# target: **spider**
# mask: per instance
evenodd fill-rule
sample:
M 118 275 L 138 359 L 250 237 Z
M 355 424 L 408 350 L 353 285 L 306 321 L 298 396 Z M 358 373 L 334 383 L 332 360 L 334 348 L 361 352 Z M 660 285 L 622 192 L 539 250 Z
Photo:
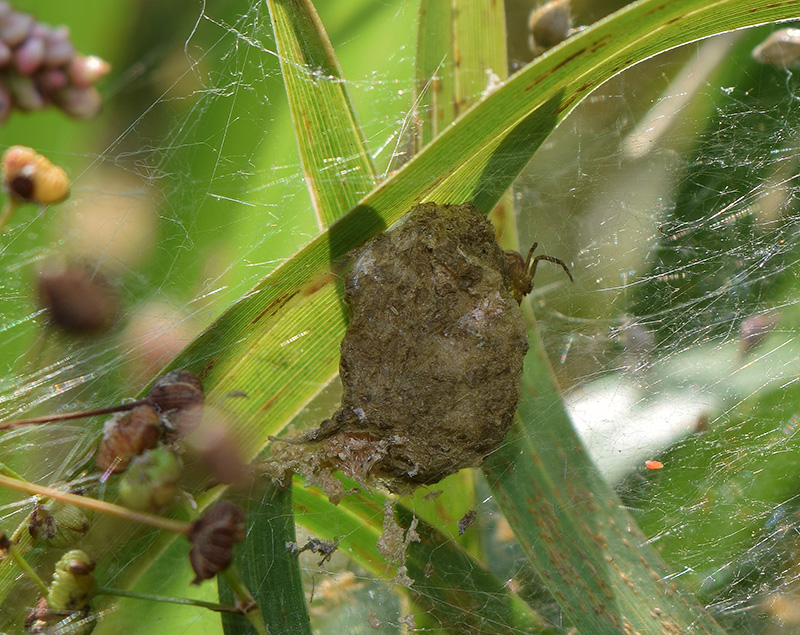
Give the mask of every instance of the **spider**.
M 561 260 L 552 256 L 544 255 L 533 256 L 534 252 L 538 246 L 538 243 L 534 243 L 530 249 L 525 260 L 518 251 L 506 251 L 509 265 L 509 277 L 511 281 L 511 288 L 512 294 L 517 302 L 520 303 L 523 297 L 531 293 L 533 286 L 533 280 L 538 262 L 544 260 L 560 265 L 569 277 L 570 281 L 574 283 L 574 279 L 565 263 Z

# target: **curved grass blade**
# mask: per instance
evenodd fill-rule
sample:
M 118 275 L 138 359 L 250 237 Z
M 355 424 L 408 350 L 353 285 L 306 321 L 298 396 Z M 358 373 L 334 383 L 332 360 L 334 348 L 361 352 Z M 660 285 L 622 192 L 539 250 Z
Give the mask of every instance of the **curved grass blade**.
M 296 559 L 288 555 L 285 546 L 288 541 L 295 541 L 295 527 L 292 509 L 292 488 L 279 488 L 270 483 L 262 483 L 250 490 L 246 511 L 248 515 L 248 538 L 236 548 L 234 564 L 256 600 L 271 633 L 311 634 L 311 628 L 301 578 Z M 222 616 L 224 632 L 228 635 L 252 633 L 252 627 L 240 616 L 227 614 Z M 224 580 L 219 579 L 220 601 L 226 604 L 233 604 L 236 596 Z
M 324 229 L 357 203 L 375 184 L 374 168 L 359 127 L 336 56 L 311 0 L 267 0 L 284 81 L 307 186 L 320 229 Z
M 691 593 L 665 579 L 665 568 L 639 528 L 586 454 L 573 429 L 548 363 L 538 331 L 534 328 L 529 333 L 531 349 L 526 359 L 517 423 L 500 449 L 486 460 L 483 469 L 496 500 L 537 572 L 564 612 L 580 632 L 601 633 L 637 632 L 644 633 L 724 633 Z
M 339 343 L 346 320 L 335 285 L 339 271 L 333 267 L 351 249 L 401 217 L 414 202 L 433 199 L 452 203 L 473 199 L 484 211 L 493 205 L 555 124 L 595 87 L 624 68 L 661 51 L 724 30 L 800 16 L 800 1 L 771 3 L 748 0 L 685 0 L 668 3 L 647 0 L 630 6 L 542 56 L 467 113 L 391 179 L 382 184 L 358 206 L 242 298 L 175 360 L 171 367 L 186 367 L 201 371 L 214 399 L 235 388 L 247 392 L 251 399 L 237 400 L 240 437 L 254 455 L 266 443 L 267 435 L 277 433 L 335 375 Z
M 533 610 L 509 590 L 476 559 L 433 526 L 421 520 L 416 529 L 422 541 L 409 543 L 405 562 L 409 575 L 415 582 L 410 589 L 397 587 L 410 594 L 417 612 L 430 614 L 438 626 L 455 633 L 556 633 Z M 339 548 L 344 550 L 379 579 L 386 576 L 386 560 L 375 548 L 382 529 L 385 498 L 376 493 L 349 495 L 338 507 L 332 507 L 325 496 L 316 490 L 295 486 L 296 511 L 301 515 L 304 526 L 323 537 L 339 536 Z M 412 511 L 397 504 L 394 511 L 401 527 L 408 528 L 413 520 Z
M 279 432 L 337 372 L 338 344 L 344 331 L 346 311 L 337 288 L 346 253 L 397 220 L 415 203 L 426 200 L 457 202 L 472 199 L 488 212 L 554 125 L 594 87 L 623 68 L 662 50 L 723 29 L 800 15 L 800 0 L 771 5 L 744 0 L 720 0 L 711 3 L 691 0 L 666 4 L 650 0 L 631 6 L 579 34 L 529 65 L 449 128 L 398 173 L 378 187 L 357 206 L 299 252 L 233 306 L 170 365 L 196 370 L 217 395 L 240 389 L 252 397 L 237 401 L 242 442 L 255 453 L 265 445 L 268 435 Z

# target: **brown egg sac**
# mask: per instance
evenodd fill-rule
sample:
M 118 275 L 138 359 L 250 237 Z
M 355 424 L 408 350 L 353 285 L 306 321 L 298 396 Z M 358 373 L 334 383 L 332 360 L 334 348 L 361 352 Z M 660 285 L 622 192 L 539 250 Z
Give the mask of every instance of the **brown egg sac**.
M 343 386 L 342 404 L 332 417 L 299 439 L 276 445 L 268 469 L 282 477 L 294 470 L 322 485 L 335 503 L 342 492 L 332 491 L 329 471 L 341 469 L 362 482 L 378 481 L 398 493 L 422 484 L 432 484 L 461 469 L 480 465 L 501 443 L 511 425 L 520 397 L 520 378 L 528 345 L 525 319 L 512 294 L 508 257 L 496 242 L 492 224 L 471 204 L 441 206 L 428 202 L 412 209 L 396 228 L 379 235 L 356 253 L 344 287 L 351 318 L 341 346 L 340 373 Z

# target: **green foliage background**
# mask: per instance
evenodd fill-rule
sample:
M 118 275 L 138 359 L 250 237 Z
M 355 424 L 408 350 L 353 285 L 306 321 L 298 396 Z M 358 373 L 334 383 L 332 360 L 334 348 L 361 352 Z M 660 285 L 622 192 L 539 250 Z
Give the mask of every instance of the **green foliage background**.
M 340 72 L 333 65 L 319 76 L 300 63 L 280 67 L 268 9 L 286 12 L 283 45 L 298 36 L 297 54 L 324 60 L 331 50 L 300 27 L 301 2 L 140 3 L 82 2 L 80 20 L 63 3 L 16 3 L 51 23 L 68 23 L 80 50 L 111 60 L 116 70 L 104 86 L 107 108 L 95 122 L 69 123 L 55 113 L 15 116 L 0 133 L 0 144 L 29 144 L 69 169 L 78 192 L 104 166 L 142 176 L 136 196 L 155 193 L 159 219 L 155 244 L 144 261 L 118 282 L 131 315 L 154 300 L 177 307 L 193 334 L 215 323 L 173 362 L 202 372 L 213 400 L 240 389 L 252 397 L 230 407 L 254 459 L 269 434 L 322 419 L 336 401 L 336 355 L 345 320 L 335 269 L 346 251 L 398 219 L 415 200 L 474 200 L 486 213 L 500 200 L 510 247 L 517 233 L 572 250 L 580 289 L 536 295 L 544 342 L 533 323 L 518 427 L 485 467 L 486 480 L 469 472 L 450 479 L 436 502 L 419 495 L 397 508 L 402 525 L 419 516 L 423 543 L 410 547 L 407 565 L 419 593 L 389 593 L 379 580 L 392 576 L 374 548 L 384 514 L 381 494 L 363 493 L 334 508 L 314 489 L 286 493 L 258 483 L 251 492 L 226 492 L 249 505 L 251 530 L 238 562 L 275 632 L 304 632 L 304 603 L 286 578 L 299 573 L 281 546 L 293 530 L 289 509 L 306 531 L 322 537 L 345 536 L 341 549 L 350 558 L 332 566 L 357 571 L 356 597 L 378 596 L 378 602 L 325 605 L 327 616 L 313 618 L 320 632 L 355 632 L 375 609 L 390 632 L 399 632 L 398 615 L 413 611 L 420 627 L 457 632 L 550 632 L 547 618 L 579 626 L 583 632 L 618 632 L 629 619 L 642 633 L 693 627 L 699 632 L 722 632 L 701 605 L 742 601 L 756 607 L 760 583 L 791 595 L 793 543 L 781 539 L 794 526 L 797 452 L 785 426 L 794 419 L 793 394 L 783 381 L 797 369 L 792 327 L 796 250 L 790 202 L 777 228 L 732 221 L 721 229 L 706 221 L 726 206 L 768 187 L 771 162 L 753 165 L 753 151 L 795 142 L 794 78 L 749 62 L 749 51 L 772 27 L 747 34 L 708 83 L 736 90 L 704 92 L 690 102 L 691 121 L 678 148 L 684 172 L 663 232 L 667 237 L 634 267 L 641 281 L 606 301 L 595 292 L 610 285 L 610 268 L 593 283 L 585 253 L 625 259 L 642 247 L 627 241 L 613 251 L 580 232 L 595 191 L 571 198 L 572 231 L 554 192 L 570 189 L 574 158 L 612 163 L 597 110 L 579 109 L 550 137 L 516 184 L 517 197 L 500 198 L 538 146 L 584 94 L 615 73 L 602 47 L 565 49 L 526 71 L 537 91 L 507 90 L 451 128 L 445 115 L 446 141 L 401 171 L 377 145 L 404 147 L 420 62 L 443 60 L 446 82 L 459 76 L 466 104 L 481 100 L 487 56 L 507 54 L 514 69 L 528 62 L 521 25 L 528 8 L 507 2 L 508 31 L 487 41 L 463 31 L 471 64 L 449 69 L 447 31 L 416 49 L 417 3 L 319 2 L 317 8 L 347 82 L 328 81 Z M 621 325 L 630 315 L 645 319 L 658 345 L 648 380 L 667 398 L 690 386 L 714 386 L 716 401 L 708 434 L 690 436 L 668 451 L 664 473 L 632 475 L 621 490 L 628 514 L 583 452 L 570 427 L 554 375 L 567 387 L 588 383 L 598 371 L 615 378 L 615 341 L 554 373 L 548 363 L 564 351 L 564 340 L 594 337 L 590 330 L 549 319 L 556 313 Z M 2 327 L 0 398 L 3 416 L 105 404 L 140 392 L 153 377 L 136 367 L 138 351 L 122 327 L 101 341 L 69 341 L 45 332 L 30 290 L 33 265 L 64 247 L 54 208 L 43 216 L 20 218 L 0 254 Z M 800 16 L 799 3 L 731 2 L 706 3 L 684 0 L 668 8 L 678 27 L 644 11 L 605 26 L 619 69 L 679 43 L 749 22 L 753 10 L 765 11 L 763 20 Z M 99 575 L 111 583 L 213 599 L 215 586 L 189 587 L 184 542 L 150 534 L 133 536 L 112 556 L 102 557 Z M 68 477 L 99 432 L 97 421 L 87 431 L 67 427 L 7 437 L 2 460 L 36 481 Z M 162 632 L 220 632 L 219 616 L 196 609 L 122 600 L 95 632 L 150 632 L 156 619 Z M 686 56 L 677 52 L 604 85 L 603 95 L 628 90 L 620 102 L 630 122 L 645 116 Z M 731 333 L 743 317 L 778 306 L 784 315 L 769 358 L 736 371 L 736 342 Z M 303 126 L 289 115 L 292 98 L 310 113 L 348 97 L 370 152 L 344 152 L 349 125 L 314 132 L 303 155 Z M 481 510 L 507 518 L 515 543 L 499 542 L 500 523 L 457 537 L 456 520 L 491 494 L 499 507 Z M 362 172 L 344 179 L 325 164 L 328 147 L 336 158 L 362 162 Z M 721 616 L 730 632 L 757 632 L 764 624 L 731 611 Z M 617 6 L 574 2 L 578 23 L 590 23 Z M 1 610 L 7 625 L 20 617 L 14 589 Z M 664 276 L 680 271 L 688 256 L 695 265 L 677 282 Z M 230 620 L 225 632 L 247 632 L 242 620 Z M 577 130 L 587 144 L 577 149 L 567 136 Z M 11 526 L 22 517 L 10 506 L 4 524 Z M 315 85 L 329 93 L 315 110 Z M 664 580 L 681 569 L 680 588 Z M 197 494 L 201 505 L 224 493 Z M 18 495 L 2 491 L 2 502 L 18 501 Z M 754 550 L 769 536 L 773 550 Z M 648 189 L 620 178 L 619 187 Z M 380 185 L 373 193 L 370 163 Z

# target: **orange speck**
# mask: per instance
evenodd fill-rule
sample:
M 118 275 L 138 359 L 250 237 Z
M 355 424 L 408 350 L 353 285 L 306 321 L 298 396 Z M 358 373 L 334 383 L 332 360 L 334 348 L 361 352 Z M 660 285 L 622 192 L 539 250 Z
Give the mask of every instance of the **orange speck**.
M 649 469 L 653 470 L 657 470 L 663 468 L 663 464 L 661 462 L 654 460 L 649 460 L 645 461 L 645 466 Z

